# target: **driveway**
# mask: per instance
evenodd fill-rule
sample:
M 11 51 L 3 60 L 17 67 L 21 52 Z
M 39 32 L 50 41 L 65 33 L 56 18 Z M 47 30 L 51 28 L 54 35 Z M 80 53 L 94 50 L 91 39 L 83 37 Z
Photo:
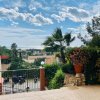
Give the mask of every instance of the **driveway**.
M 51 90 L 41 91 L 32 92 L 24 93 L 13 94 L 7 95 L 2 95 L 0 96 L 0 100 L 100 100 L 100 86 L 85 86 L 81 87 L 64 87 L 60 89 Z

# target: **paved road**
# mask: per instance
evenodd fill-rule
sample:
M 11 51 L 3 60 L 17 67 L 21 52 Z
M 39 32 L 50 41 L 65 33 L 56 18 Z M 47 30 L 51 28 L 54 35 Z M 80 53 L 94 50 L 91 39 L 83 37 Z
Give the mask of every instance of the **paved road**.
M 51 90 L 41 91 L 26 93 L 11 94 L 9 95 L 2 95 L 0 96 L 0 100 L 100 100 L 100 86 L 85 86 L 83 87 L 66 87 L 59 89 Z

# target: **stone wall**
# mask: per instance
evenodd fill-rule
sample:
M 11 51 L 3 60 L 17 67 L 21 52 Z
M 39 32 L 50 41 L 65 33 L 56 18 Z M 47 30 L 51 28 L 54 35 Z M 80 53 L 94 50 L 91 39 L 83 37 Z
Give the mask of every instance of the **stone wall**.
M 74 75 L 70 74 L 66 74 L 65 77 L 64 82 L 65 86 L 69 86 L 69 85 L 73 86 L 77 85 L 75 86 L 85 85 L 85 79 L 84 74 L 79 74 L 81 73 Z

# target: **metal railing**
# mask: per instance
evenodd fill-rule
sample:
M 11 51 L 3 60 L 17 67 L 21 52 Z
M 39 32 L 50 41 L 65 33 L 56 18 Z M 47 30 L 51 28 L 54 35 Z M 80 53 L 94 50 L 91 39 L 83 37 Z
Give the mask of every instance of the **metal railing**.
M 7 94 L 16 93 L 25 92 L 32 91 L 36 91 L 40 90 L 40 70 L 39 68 L 35 68 L 33 69 L 26 69 L 12 70 L 0 71 L 0 73 L 2 73 L 3 82 L 2 83 L 2 94 Z

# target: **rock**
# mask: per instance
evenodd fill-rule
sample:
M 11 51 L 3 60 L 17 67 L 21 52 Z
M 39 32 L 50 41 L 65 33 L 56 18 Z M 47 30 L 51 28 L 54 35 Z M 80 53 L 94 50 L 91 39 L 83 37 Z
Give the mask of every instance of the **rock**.
M 79 74 L 74 75 L 70 74 L 66 74 L 65 76 L 64 83 L 66 86 L 76 86 L 74 85 L 80 86 L 85 84 L 85 79 L 84 74 L 79 73 Z

